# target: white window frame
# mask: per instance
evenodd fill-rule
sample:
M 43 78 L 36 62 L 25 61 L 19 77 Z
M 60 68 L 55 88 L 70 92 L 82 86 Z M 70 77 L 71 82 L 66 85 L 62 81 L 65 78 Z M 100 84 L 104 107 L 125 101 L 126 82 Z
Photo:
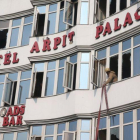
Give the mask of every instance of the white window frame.
M 71 140 L 75 140 L 75 132 L 71 131 L 63 131 L 63 133 L 62 140 L 67 140 L 65 139 L 64 139 L 65 133 L 73 134 L 73 139 Z

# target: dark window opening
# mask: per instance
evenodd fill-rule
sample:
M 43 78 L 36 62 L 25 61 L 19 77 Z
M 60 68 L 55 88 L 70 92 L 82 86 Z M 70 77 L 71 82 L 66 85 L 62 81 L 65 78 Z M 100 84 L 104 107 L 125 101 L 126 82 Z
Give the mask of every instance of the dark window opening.
M 0 30 L 0 48 L 5 48 L 6 46 L 7 41 L 8 29 L 2 29 L 4 30 Z
M 36 79 L 33 80 L 37 80 L 33 82 L 35 82 L 35 88 L 34 86 L 35 90 L 34 88 L 34 93 L 33 97 L 41 97 L 42 88 L 43 78 L 43 74 L 45 73 L 41 72 L 37 72 L 36 75 Z
M 46 14 L 38 14 L 37 23 L 36 22 L 37 26 L 37 30 L 36 28 L 37 31 L 36 36 L 43 36 L 44 29 L 45 15 Z
M 96 18 L 97 22 L 102 20 L 106 18 L 106 0 L 102 1 L 103 0 L 98 0 L 96 4 L 96 8 L 97 14 L 96 12 L 97 16 L 96 14 L 97 18 L 97 20 Z
M 116 0 L 111 0 L 110 3 L 110 15 L 114 14 L 116 11 Z
M 63 0 L 60 4 L 60 9 L 64 8 L 64 2 Z
M 76 88 L 76 76 L 77 68 L 77 64 L 74 64 L 74 70 L 73 83 L 73 90 L 77 89 Z
M 13 89 L 12 101 L 12 105 L 14 105 L 15 98 L 16 94 L 17 82 L 14 82 Z
M 127 6 L 127 0 L 120 0 L 120 10 L 122 10 L 126 8 Z
M 122 61 L 122 79 L 123 79 L 127 78 L 131 76 L 131 52 L 129 51 L 124 53 L 123 52 Z
M 105 130 L 99 130 L 99 133 L 98 140 L 106 140 L 107 135 L 107 131 Z
M 110 60 L 110 70 L 115 72 L 118 77 L 118 55 L 111 57 Z
M 78 3 L 75 3 L 74 8 L 75 6 L 74 18 L 74 25 L 76 25 L 77 19 L 77 11 Z

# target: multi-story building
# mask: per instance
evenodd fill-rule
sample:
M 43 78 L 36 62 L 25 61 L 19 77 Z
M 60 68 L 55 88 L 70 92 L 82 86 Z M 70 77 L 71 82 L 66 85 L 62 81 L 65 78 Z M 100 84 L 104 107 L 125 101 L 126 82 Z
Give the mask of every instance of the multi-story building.
M 95 140 L 98 113 L 101 100 L 101 88 L 103 84 L 107 79 L 105 68 L 109 68 L 116 73 L 119 81 L 106 85 L 109 107 L 109 114 L 106 113 L 106 108 L 105 99 L 103 98 L 102 103 L 101 120 L 100 120 L 98 140 L 140 140 L 140 0 L 68 0 L 62 1 L 56 0 L 0 0 L 0 140 Z

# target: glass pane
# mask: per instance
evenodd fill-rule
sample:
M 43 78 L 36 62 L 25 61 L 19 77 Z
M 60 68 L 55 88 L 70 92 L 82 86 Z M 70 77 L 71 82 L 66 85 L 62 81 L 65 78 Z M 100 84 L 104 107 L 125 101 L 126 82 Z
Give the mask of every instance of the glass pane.
M 71 121 L 73 122 L 69 122 L 69 131 L 76 131 L 77 129 L 77 121 Z
M 118 44 L 115 45 L 111 47 L 110 48 L 110 55 L 112 55 L 118 53 Z
M 76 63 L 77 61 L 77 54 L 70 57 L 70 62 L 72 63 Z
M 12 90 L 13 82 L 11 80 L 7 79 L 6 78 L 6 82 L 4 94 L 4 101 L 10 104 L 11 102 Z
M 138 109 L 137 112 L 137 120 L 140 120 L 140 109 Z
M 0 21 L 0 28 L 8 28 L 9 26 L 9 20 L 5 20 L 7 21 Z
M 0 105 L 1 107 L 2 96 L 3 92 L 3 88 L 4 84 L 0 84 Z
M 0 84 L 2 81 L 3 83 L 5 79 L 5 75 L 0 75 Z
M 65 123 L 60 123 L 62 124 L 58 124 L 58 130 L 57 134 L 59 134 L 63 133 L 63 132 L 65 129 Z
M 99 136 L 98 134 L 99 139 L 97 140 L 106 140 L 107 136 L 107 130 L 99 130 Z
M 64 67 L 64 66 L 66 59 L 65 57 L 63 60 L 62 58 L 59 62 L 59 68 Z
M 3 140 L 13 140 L 14 134 L 15 133 L 4 133 L 4 134 L 3 138 L 4 136 Z
M 12 26 L 14 27 L 15 26 L 19 26 L 21 23 L 21 19 L 17 19 L 13 20 Z
M 18 40 L 19 28 L 16 28 L 12 29 L 11 37 L 10 46 L 10 47 L 14 46 L 18 46 L 17 45 Z
M 106 118 L 101 118 L 100 120 L 99 129 L 106 128 Z
M 120 10 L 122 10 L 126 8 L 127 6 L 127 0 L 120 0 Z
M 40 136 L 41 136 L 42 130 L 42 126 L 33 126 L 32 135 L 33 137 L 33 135 Z
M 66 25 L 63 21 L 63 18 L 64 10 L 62 10 L 60 11 L 59 22 L 59 30 L 58 28 L 59 32 L 66 30 L 64 29 L 66 29 Z
M 133 71 L 135 77 L 137 75 L 140 74 L 140 47 L 136 47 L 138 48 L 134 48 L 134 53 L 133 57 L 134 55 L 133 62 L 133 68 L 134 66 Z
M 104 50 L 99 50 L 97 56 L 97 57 L 99 60 L 105 58 L 106 56 L 106 49 L 102 49 Z
M 82 120 L 81 125 L 81 130 L 84 131 L 90 131 L 90 120 Z
M 90 140 L 90 134 L 88 133 L 81 133 L 81 139 L 79 140 Z
M 65 14 L 65 22 L 70 24 L 71 26 L 73 22 L 73 4 L 67 1 L 66 1 Z
M 136 36 L 134 38 L 134 46 L 138 45 L 139 43 L 140 45 L 140 35 Z
M 56 11 L 57 9 L 57 4 L 53 4 L 49 6 L 49 12 Z
M 58 78 L 57 89 L 57 94 L 59 94 L 64 93 L 63 80 L 64 73 L 64 69 L 60 69 L 59 72 Z
M 87 89 L 88 88 L 88 84 L 89 70 L 89 64 L 81 64 L 80 77 L 80 84 L 79 88 L 82 89 Z
M 110 130 L 110 140 L 119 140 L 119 128 L 113 128 L 111 129 Z
M 57 140 L 62 140 L 62 136 L 57 136 Z
M 110 0 L 110 15 L 114 14 L 116 11 L 116 0 Z
M 35 66 L 35 70 L 33 71 L 37 70 L 35 71 L 44 71 L 44 63 L 36 63 Z
M 122 59 L 122 79 L 123 79 L 127 78 L 131 76 L 131 53 L 132 52 L 128 51 L 124 53 L 123 52 Z
M 28 132 L 20 132 L 22 133 L 18 133 L 17 136 L 17 140 L 27 140 Z
M 120 125 L 119 124 L 119 115 L 113 115 L 115 116 L 111 116 L 110 119 L 110 126 Z
M 47 125 L 46 128 L 46 133 L 44 134 L 49 135 L 53 135 L 54 133 L 54 125 Z
M 50 15 L 49 13 L 48 22 L 47 34 L 51 34 L 55 33 L 55 29 L 56 19 L 56 13 L 51 13 Z
M 24 81 L 20 82 L 19 92 L 18 97 L 19 95 L 18 99 L 18 103 L 21 104 L 25 104 L 26 100 L 26 98 L 28 98 L 29 91 L 30 85 L 30 80 L 26 80 L 28 81 Z
M 81 11 L 80 24 L 88 24 L 88 5 L 89 7 L 88 2 L 81 2 Z
M 89 53 L 82 53 L 81 60 L 81 62 L 89 62 Z
M 131 111 L 129 112 L 124 113 L 124 121 L 123 119 L 125 125 L 125 123 L 133 122 L 133 112 Z
M 51 61 L 53 62 L 49 62 L 48 65 L 48 70 L 52 70 L 55 69 L 56 65 L 56 61 Z
M 25 24 L 33 22 L 33 16 L 27 16 L 29 17 L 25 17 L 24 21 L 24 25 Z
M 140 123 L 137 123 L 137 135 L 138 133 L 137 137 L 138 139 L 136 140 L 140 140 Z
M 124 125 L 124 129 L 123 132 L 124 130 L 123 140 L 133 140 L 133 125 L 126 125 L 125 127 Z
M 45 140 L 53 140 L 53 137 L 46 137 Z
M 21 79 L 24 79 L 31 78 L 31 70 L 27 70 L 29 71 L 25 71 L 21 73 Z
M 0 30 L 0 47 L 1 49 L 6 47 L 7 40 L 8 34 L 8 29 L 4 29 Z
M 22 47 L 24 45 L 28 45 L 29 43 L 29 38 L 31 37 L 32 25 L 33 24 L 28 24 L 30 25 L 25 25 L 23 29 L 22 40 Z
M 131 48 L 131 39 L 125 41 L 123 41 L 122 45 L 122 49 L 123 51 L 127 49 Z
M 14 81 L 18 81 L 17 80 L 18 73 L 11 73 L 8 75 L 8 79 L 9 78 Z
M 137 0 L 131 0 L 130 6 L 131 5 L 132 5 L 136 3 L 137 2 L 139 1 Z
M 53 95 L 54 85 L 55 71 L 51 71 L 53 72 L 49 72 L 47 73 L 46 86 L 46 96 L 50 96 Z
M 37 8 L 38 12 L 42 14 L 45 13 L 46 13 L 46 6 L 38 6 Z

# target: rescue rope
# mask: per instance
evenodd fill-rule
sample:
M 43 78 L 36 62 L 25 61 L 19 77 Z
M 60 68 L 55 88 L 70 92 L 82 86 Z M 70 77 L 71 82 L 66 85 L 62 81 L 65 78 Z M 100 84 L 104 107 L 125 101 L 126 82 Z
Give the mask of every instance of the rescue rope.
M 106 87 L 102 87 L 101 98 L 100 106 L 98 114 L 98 118 L 96 130 L 96 135 L 95 140 L 99 139 L 98 138 L 99 126 L 100 122 L 101 108 L 103 95 L 104 92 L 105 97 L 106 107 L 107 115 L 109 110 L 109 109 L 107 96 L 106 89 Z

